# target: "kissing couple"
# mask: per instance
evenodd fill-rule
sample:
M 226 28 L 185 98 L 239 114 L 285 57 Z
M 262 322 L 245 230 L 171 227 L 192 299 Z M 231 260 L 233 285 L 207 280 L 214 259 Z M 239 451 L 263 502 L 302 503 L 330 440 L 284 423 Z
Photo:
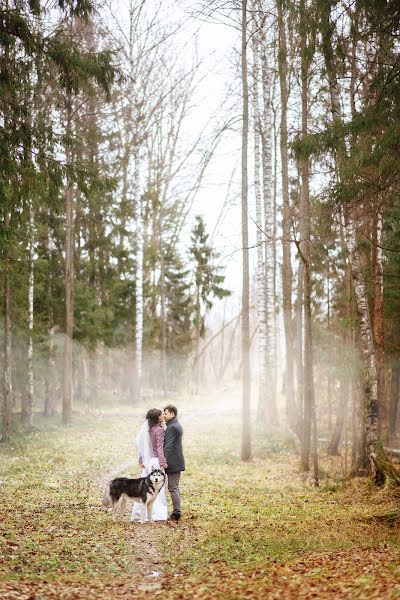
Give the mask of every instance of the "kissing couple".
M 136 442 L 138 454 L 138 465 L 142 469 L 141 477 L 147 477 L 155 469 L 164 469 L 168 479 L 168 490 L 171 496 L 173 510 L 169 518 L 168 514 L 165 485 L 160 491 L 153 505 L 152 519 L 156 521 L 179 521 L 181 514 L 181 501 L 179 487 L 181 472 L 185 470 L 185 463 L 183 454 L 182 441 L 183 430 L 177 418 L 178 410 L 174 405 L 167 405 L 163 411 L 155 408 L 148 411 L 145 420 L 136 437 Z M 140 522 L 141 507 L 140 503 L 135 502 L 132 511 L 131 522 Z

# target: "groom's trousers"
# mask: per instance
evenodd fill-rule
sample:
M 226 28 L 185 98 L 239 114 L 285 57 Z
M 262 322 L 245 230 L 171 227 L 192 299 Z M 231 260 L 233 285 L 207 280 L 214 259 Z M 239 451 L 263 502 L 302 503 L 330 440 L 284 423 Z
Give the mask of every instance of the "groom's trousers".
M 181 501 L 180 497 L 179 484 L 181 472 L 172 473 L 168 474 L 168 489 L 170 493 L 173 505 L 173 513 L 181 513 Z

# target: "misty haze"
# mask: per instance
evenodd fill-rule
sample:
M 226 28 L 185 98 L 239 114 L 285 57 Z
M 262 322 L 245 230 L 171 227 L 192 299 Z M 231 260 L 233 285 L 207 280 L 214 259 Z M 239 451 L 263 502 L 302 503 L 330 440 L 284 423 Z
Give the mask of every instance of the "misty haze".
M 3 0 L 0 13 L 0 599 L 102 599 L 395 599 L 400 595 L 400 126 L 400 12 L 397 0 L 62 0 Z

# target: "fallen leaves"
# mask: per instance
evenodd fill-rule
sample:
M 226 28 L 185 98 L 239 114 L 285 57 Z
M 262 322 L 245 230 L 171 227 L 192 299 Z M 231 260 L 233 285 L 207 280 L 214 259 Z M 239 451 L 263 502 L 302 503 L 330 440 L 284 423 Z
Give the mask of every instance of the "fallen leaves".
M 396 518 L 376 518 L 376 515 L 396 515 L 400 504 L 397 490 L 375 490 L 362 481 L 327 485 L 319 490 L 306 486 L 297 475 L 297 460 L 275 436 L 270 446 L 264 434 L 256 439 L 257 457 L 251 463 L 240 463 L 238 455 L 240 428 L 230 412 L 213 416 L 212 421 L 193 417 L 185 427 L 185 447 L 188 469 L 182 478 L 183 520 L 176 526 L 161 524 L 131 527 L 127 514 L 124 522 L 112 523 L 109 515 L 100 509 L 100 484 L 103 474 L 116 465 L 124 465 L 134 451 L 132 434 L 140 420 L 123 415 L 88 419 L 67 430 L 55 428 L 52 432 L 36 432 L 26 449 L 23 445 L 1 460 L 0 553 L 0 598 L 10 600 L 47 600 L 160 598 L 164 600 L 264 598 L 273 600 L 348 599 L 400 599 L 400 527 Z

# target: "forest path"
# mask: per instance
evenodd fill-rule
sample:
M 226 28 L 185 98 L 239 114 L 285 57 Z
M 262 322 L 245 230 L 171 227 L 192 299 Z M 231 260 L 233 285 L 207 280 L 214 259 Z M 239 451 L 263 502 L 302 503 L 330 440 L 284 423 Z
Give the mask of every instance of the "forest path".
M 160 528 L 168 524 L 155 522 L 152 524 L 145 523 L 143 526 L 139 523 L 131 524 L 130 517 L 132 506 L 130 502 L 128 502 L 125 514 L 119 517 L 119 521 L 126 525 L 125 534 L 126 541 L 132 546 L 132 553 L 135 557 L 128 569 L 128 574 L 135 578 L 139 578 L 137 584 L 137 593 L 154 591 L 161 588 L 160 579 L 163 569 L 163 558 L 158 548 L 157 541 L 160 541 Z M 135 461 L 131 459 L 115 466 L 101 475 L 97 480 L 101 497 L 109 483 L 113 478 L 124 475 L 136 465 Z M 107 510 L 109 517 L 111 520 L 111 511 Z
M 388 488 L 377 490 L 365 480 L 346 482 L 332 479 L 323 480 L 318 490 L 298 476 L 298 459 L 289 440 L 279 430 L 266 433 L 255 425 L 253 433 L 254 459 L 245 463 L 239 459 L 241 422 L 239 412 L 231 409 L 200 410 L 181 410 L 187 468 L 182 478 L 183 518 L 179 524 L 158 523 L 141 525 L 130 523 L 130 503 L 122 520 L 113 523 L 110 515 L 101 508 L 102 488 L 114 475 L 136 475 L 133 434 L 141 423 L 143 410 L 93 416 L 76 416 L 73 427 L 63 428 L 57 420 L 38 423 L 38 431 L 4 449 L 0 458 L 1 501 L 0 506 L 0 598 L 10 600 L 97 600 L 162 598 L 166 600 L 213 599 L 230 600 L 246 598 L 263 599 L 388 599 L 400 598 L 400 529 L 398 523 L 378 523 L 373 517 L 398 509 L 400 501 L 399 491 Z M 322 469 L 326 459 L 321 455 Z

